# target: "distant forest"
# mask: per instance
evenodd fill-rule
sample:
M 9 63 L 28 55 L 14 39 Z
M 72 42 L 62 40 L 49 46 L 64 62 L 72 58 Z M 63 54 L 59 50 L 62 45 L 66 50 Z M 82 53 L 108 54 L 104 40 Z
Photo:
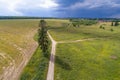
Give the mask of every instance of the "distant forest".
M 115 20 L 120 21 L 120 18 L 81 18 L 67 17 L 63 18 L 65 17 L 61 18 L 55 17 L 36 17 L 22 16 L 0 16 L 0 20 L 5 19 L 77 19 L 75 20 L 82 19 L 92 20 L 96 20 L 109 21 L 117 21 Z
M 35 17 L 23 16 L 0 16 L 0 19 L 55 19 L 51 17 Z

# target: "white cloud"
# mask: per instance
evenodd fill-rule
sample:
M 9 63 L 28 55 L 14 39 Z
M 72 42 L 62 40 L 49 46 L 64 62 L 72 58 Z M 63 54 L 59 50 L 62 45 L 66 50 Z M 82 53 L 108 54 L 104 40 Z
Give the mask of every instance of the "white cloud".
M 43 8 L 53 8 L 58 7 L 58 4 L 54 2 L 51 0 L 41 0 L 41 3 L 37 5 Z
M 0 0 L 0 15 L 22 15 L 22 13 L 17 11 L 16 8 L 16 7 L 20 2 L 20 0 L 15 0 L 17 1 L 13 0 L 9 1 L 10 0 Z
M 47 9 L 45 10 L 52 9 L 50 10 L 57 8 L 59 5 L 54 1 L 56 0 L 0 0 L 0 15 L 25 15 L 20 11 L 18 10 L 23 10 L 23 11 L 27 9 L 29 10 L 30 9 L 34 9 L 32 10 L 37 9 L 45 9 L 43 10 Z
M 104 6 L 111 7 L 120 7 L 120 3 L 115 2 L 115 0 L 85 0 L 82 2 L 78 2 L 74 4 L 69 7 L 71 9 L 84 8 L 93 9 L 91 8 L 96 8 Z
M 34 0 L 36 1 L 32 0 L 28 0 L 24 1 L 25 0 L 21 1 L 24 3 L 20 5 L 19 4 L 19 8 L 23 8 L 27 9 L 32 8 L 38 8 L 51 9 L 55 8 L 59 6 L 55 1 L 56 0 Z

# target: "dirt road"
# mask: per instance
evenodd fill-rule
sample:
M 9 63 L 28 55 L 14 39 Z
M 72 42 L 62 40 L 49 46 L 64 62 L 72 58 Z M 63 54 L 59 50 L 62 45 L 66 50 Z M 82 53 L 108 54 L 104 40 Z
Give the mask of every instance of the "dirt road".
M 47 80 L 54 80 L 54 66 L 55 58 L 56 46 L 57 42 L 53 39 L 49 33 L 48 31 L 48 35 L 52 43 L 52 47 L 50 59 L 49 64 L 48 72 L 47 76 Z

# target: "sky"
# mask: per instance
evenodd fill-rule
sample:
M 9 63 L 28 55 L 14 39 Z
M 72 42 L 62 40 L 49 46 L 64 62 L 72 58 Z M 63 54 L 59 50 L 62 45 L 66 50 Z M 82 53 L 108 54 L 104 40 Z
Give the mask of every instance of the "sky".
M 48 17 L 78 17 L 95 18 L 120 18 L 120 0 L 0 0 L 0 16 L 31 16 Z

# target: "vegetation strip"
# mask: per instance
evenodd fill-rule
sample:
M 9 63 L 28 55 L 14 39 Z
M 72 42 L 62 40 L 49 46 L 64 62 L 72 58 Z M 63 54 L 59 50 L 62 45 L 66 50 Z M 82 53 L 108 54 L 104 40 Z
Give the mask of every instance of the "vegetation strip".
M 40 47 L 38 47 L 33 55 L 30 60 L 26 67 L 24 69 L 22 74 L 20 78 L 20 80 L 46 80 L 46 76 L 48 67 L 49 57 L 48 59 L 49 55 L 48 53 L 48 56 L 45 56 L 43 55 L 41 50 Z

